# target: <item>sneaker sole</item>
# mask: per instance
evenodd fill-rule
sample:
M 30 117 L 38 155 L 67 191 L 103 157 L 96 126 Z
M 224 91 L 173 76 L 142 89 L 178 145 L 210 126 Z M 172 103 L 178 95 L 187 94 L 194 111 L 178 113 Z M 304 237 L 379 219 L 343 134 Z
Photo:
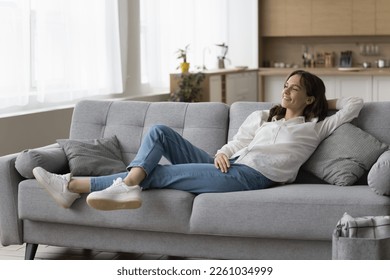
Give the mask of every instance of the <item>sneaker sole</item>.
M 142 204 L 142 200 L 119 201 L 115 201 L 107 199 L 99 198 L 90 198 L 89 200 L 87 196 L 87 204 L 94 209 L 106 211 L 112 210 L 131 209 L 135 209 L 140 208 Z
M 33 173 L 36 179 L 44 188 L 50 195 L 61 207 L 65 208 L 69 208 L 70 206 L 66 201 L 65 202 L 61 196 L 60 196 L 55 192 L 53 192 L 50 185 L 46 183 L 46 182 L 40 174 L 34 170 L 33 169 Z

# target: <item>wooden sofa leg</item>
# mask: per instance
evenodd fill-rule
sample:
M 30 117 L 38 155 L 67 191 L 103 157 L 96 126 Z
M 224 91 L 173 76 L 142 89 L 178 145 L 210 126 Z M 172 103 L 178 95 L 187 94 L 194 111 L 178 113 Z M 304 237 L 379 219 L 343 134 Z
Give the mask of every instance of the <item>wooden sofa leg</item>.
M 25 255 L 25 260 L 34 260 L 37 249 L 39 244 L 26 243 L 28 244 L 26 244 Z

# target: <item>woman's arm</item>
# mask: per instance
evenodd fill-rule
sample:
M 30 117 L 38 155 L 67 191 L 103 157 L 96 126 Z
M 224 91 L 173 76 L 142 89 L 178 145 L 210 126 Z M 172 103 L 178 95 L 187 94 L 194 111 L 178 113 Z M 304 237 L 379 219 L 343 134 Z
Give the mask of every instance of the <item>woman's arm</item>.
M 249 115 L 241 125 L 237 133 L 233 138 L 233 139 L 226 144 L 217 151 L 217 154 L 223 153 L 229 158 L 234 154 L 240 150 L 248 146 L 251 141 L 252 141 L 257 129 L 258 129 L 263 121 L 262 115 L 264 114 L 263 111 L 255 111 Z
M 215 156 L 214 163 L 215 167 L 221 170 L 221 172 L 226 173 L 230 167 L 229 158 L 237 152 L 244 148 L 248 146 L 253 139 L 257 130 L 261 125 L 267 119 L 269 115 L 269 111 L 255 111 L 249 115 L 241 125 L 233 139 L 226 144 L 218 150 Z
M 358 116 L 364 104 L 363 99 L 356 97 L 341 97 L 343 98 L 328 100 L 328 110 L 339 110 L 335 114 L 327 118 L 323 121 L 319 123 L 319 135 L 321 139 L 325 138 L 329 135 L 338 127 L 343 124 L 351 121 Z

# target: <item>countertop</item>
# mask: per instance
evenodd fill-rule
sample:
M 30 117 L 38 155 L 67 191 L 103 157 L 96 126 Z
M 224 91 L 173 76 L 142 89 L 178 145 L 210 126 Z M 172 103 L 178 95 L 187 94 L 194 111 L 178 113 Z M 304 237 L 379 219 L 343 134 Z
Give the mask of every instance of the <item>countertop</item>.
M 390 76 L 390 68 L 361 68 L 353 67 L 351 68 L 258 68 L 259 72 L 258 72 L 260 76 L 287 76 L 292 72 L 299 69 L 305 70 L 312 73 L 317 75 L 328 76 L 342 75 L 347 76 Z

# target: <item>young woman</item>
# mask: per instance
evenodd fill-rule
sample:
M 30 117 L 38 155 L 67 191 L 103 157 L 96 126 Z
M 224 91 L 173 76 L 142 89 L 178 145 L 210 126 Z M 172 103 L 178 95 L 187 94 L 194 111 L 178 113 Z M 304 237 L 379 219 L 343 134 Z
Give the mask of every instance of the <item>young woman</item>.
M 62 175 L 52 174 L 39 167 L 35 168 L 33 172 L 36 178 L 62 207 L 68 208 L 78 198 L 80 193 L 90 193 L 87 198 L 88 206 L 102 210 L 129 209 L 141 207 L 141 190 L 169 188 L 187 191 L 197 194 L 209 192 L 229 192 L 262 189 L 282 183 L 294 182 L 300 167 L 313 153 L 321 141 L 329 135 L 339 126 L 357 117 L 363 105 L 363 101 L 358 98 L 343 98 L 336 100 L 326 100 L 324 83 L 320 78 L 306 71 L 298 70 L 291 73 L 286 80 L 282 93 L 281 104 L 265 111 L 255 111 L 247 117 L 232 140 L 218 150 L 214 157 L 193 145 L 169 127 L 160 125 L 153 126 L 143 140 L 135 159 L 128 165 L 128 172 L 113 175 L 80 179 L 72 179 L 70 174 Z M 163 155 L 173 164 L 164 166 L 158 164 Z M 338 109 L 337 114 L 327 117 L 328 109 Z

